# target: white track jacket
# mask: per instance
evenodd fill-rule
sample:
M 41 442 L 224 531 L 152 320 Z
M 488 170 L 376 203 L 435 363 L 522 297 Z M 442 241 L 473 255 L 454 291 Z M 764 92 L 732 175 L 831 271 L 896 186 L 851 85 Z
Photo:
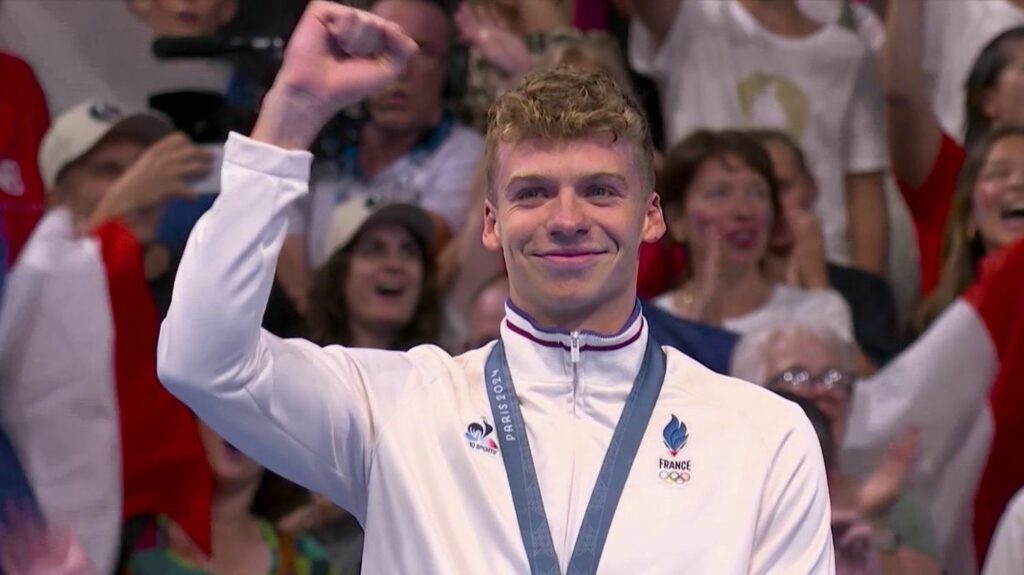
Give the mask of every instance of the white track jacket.
M 483 364 L 492 345 L 455 357 L 434 346 L 420 346 L 406 353 L 318 346 L 304 340 L 283 340 L 261 330 L 260 323 L 273 280 L 278 252 L 286 232 L 288 203 L 307 192 L 311 154 L 285 151 L 232 134 L 226 147 L 220 197 L 193 230 L 178 273 L 172 304 L 159 338 L 158 365 L 162 382 L 228 441 L 273 470 L 329 498 L 356 516 L 366 530 L 363 569 L 370 574 L 444 573 L 448 574 L 529 573 L 526 557 L 484 385 Z M 674 349 L 666 348 L 667 377 L 624 489 L 598 569 L 602 574 L 826 574 L 834 572 L 828 494 L 821 452 L 813 428 L 797 406 L 753 385 L 715 374 Z M 510 307 L 501 331 L 524 418 L 555 548 L 564 572 L 609 441 L 644 354 L 649 329 L 639 310 L 616 336 L 546 331 Z M 682 446 L 665 437 L 675 415 L 688 437 Z

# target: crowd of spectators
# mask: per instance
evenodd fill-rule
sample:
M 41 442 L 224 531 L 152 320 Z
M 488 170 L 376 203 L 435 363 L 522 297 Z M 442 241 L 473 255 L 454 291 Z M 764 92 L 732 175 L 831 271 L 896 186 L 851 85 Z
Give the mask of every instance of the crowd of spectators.
M 558 66 L 607 75 L 644 106 L 657 143 L 657 188 L 669 233 L 643 248 L 636 280 L 651 333 L 712 369 L 773 390 L 801 406 L 818 432 L 829 481 L 838 574 L 1024 574 L 1024 171 L 1024 0 L 349 0 L 401 26 L 420 48 L 396 83 L 335 117 L 317 139 L 310 194 L 292 204 L 263 327 L 276 335 L 329 344 L 395 351 L 433 344 L 458 354 L 498 339 L 510 295 L 501 255 L 481 243 L 488 177 L 482 133 L 490 103 L 529 70 Z M 280 62 L 282 45 L 308 0 L 0 0 L 0 574 L 101 574 L 358 573 L 363 536 L 358 520 L 329 500 L 266 470 L 212 432 L 158 383 L 155 366 L 158 327 L 170 303 L 177 264 L 193 224 L 216 199 L 221 147 L 231 131 L 247 132 Z M 180 54 L 154 56 L 153 41 L 172 38 Z

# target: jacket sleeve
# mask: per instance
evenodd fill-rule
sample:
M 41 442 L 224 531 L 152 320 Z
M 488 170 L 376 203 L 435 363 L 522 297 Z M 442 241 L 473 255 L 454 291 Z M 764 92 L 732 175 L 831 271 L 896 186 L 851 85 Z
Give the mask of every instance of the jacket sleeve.
M 811 424 L 797 405 L 791 405 L 793 412 L 793 425 L 774 449 L 771 465 L 762 495 L 749 571 L 750 575 L 780 575 L 797 573 L 813 575 L 834 575 L 835 565 L 831 527 L 829 495 L 822 453 L 819 442 Z
M 325 494 L 362 521 L 365 515 L 367 474 L 373 445 L 405 389 L 426 381 L 410 353 L 346 349 L 335 345 L 325 349 L 304 340 L 283 340 L 259 327 L 272 285 L 277 257 L 288 227 L 288 206 L 307 193 L 312 156 L 307 152 L 288 152 L 232 133 L 225 148 L 220 196 L 192 231 L 181 262 L 168 315 L 162 325 L 158 349 L 158 373 L 163 384 L 230 443 L 274 471 L 317 492 Z

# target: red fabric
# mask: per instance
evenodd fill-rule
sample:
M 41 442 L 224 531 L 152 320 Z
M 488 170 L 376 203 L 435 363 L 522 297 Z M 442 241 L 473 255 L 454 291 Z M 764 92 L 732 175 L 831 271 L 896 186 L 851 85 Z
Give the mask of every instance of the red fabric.
M 964 296 L 978 311 L 993 339 L 999 356 L 1000 366 L 990 394 L 990 408 L 994 423 L 994 436 L 975 498 L 973 527 L 976 553 L 980 563 L 985 557 L 997 524 L 1010 499 L 1024 484 L 1024 457 L 1021 448 L 1024 444 L 1024 356 L 1024 293 L 1024 239 L 986 258 L 980 269 L 979 279 Z
M 97 231 L 107 275 L 114 329 L 114 355 L 116 388 L 120 419 L 123 484 L 123 515 L 127 518 L 143 514 L 165 514 L 175 521 L 205 550 L 210 551 L 210 508 L 213 480 L 200 439 L 196 421 L 189 410 L 166 391 L 156 377 L 156 355 L 158 332 L 158 316 L 144 277 L 140 246 L 130 232 L 119 223 L 110 222 Z
M 8 245 L 8 265 L 12 264 L 44 212 L 44 189 L 38 170 L 38 152 L 41 141 L 49 125 L 49 116 L 44 95 L 30 67 L 23 61 L 9 54 L 0 53 L 0 213 L 3 219 L 2 226 Z
M 637 289 L 637 295 L 642 299 L 649 299 L 657 296 L 675 287 L 682 279 L 685 271 L 686 263 L 685 252 L 681 246 L 663 237 L 661 241 L 654 243 L 642 243 L 639 255 L 639 265 Z
M 920 255 L 921 295 L 926 296 L 938 285 L 942 264 L 942 243 L 958 177 L 966 157 L 965 149 L 943 132 L 939 152 L 926 181 L 915 189 L 902 182 L 897 182 L 908 207 L 915 229 Z

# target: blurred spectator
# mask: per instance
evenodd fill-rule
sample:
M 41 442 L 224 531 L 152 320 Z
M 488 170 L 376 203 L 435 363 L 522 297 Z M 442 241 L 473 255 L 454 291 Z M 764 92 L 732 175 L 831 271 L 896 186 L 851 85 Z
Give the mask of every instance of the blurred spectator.
M 1018 351 L 1024 347 L 1024 299 L 1020 299 L 1020 286 L 1024 284 L 1024 239 L 983 260 L 976 282 L 943 312 L 916 342 L 875 375 L 858 384 L 843 456 L 851 471 L 871 470 L 892 441 L 910 424 L 921 428 L 921 450 L 913 484 L 915 493 L 928 507 L 945 566 L 953 573 L 969 575 L 978 571 L 975 557 L 983 558 L 996 523 L 1015 492 L 1024 485 L 1024 472 L 1019 447 L 1024 438 L 1024 384 L 1024 359 Z
M 780 128 L 793 136 L 811 156 L 809 162 L 822 192 L 816 208 L 823 221 L 828 259 L 883 275 L 886 261 L 887 231 L 886 204 L 882 176 L 886 168 L 877 70 L 869 48 L 853 33 L 835 24 L 821 24 L 804 15 L 795 0 L 761 2 L 754 0 L 697 1 L 683 0 L 623 0 L 635 17 L 630 40 L 630 59 L 637 70 L 652 77 L 660 86 L 668 142 L 675 143 L 697 128 L 715 129 L 749 127 Z
M 772 169 L 771 159 L 757 141 L 745 133 L 732 131 L 719 132 L 699 131 L 669 150 L 659 186 L 670 233 L 688 249 L 689 277 L 681 287 L 654 300 L 655 305 L 680 317 L 716 325 L 741 334 L 752 332 L 781 319 L 828 317 L 842 336 L 853 340 L 850 311 L 840 296 L 831 290 L 801 288 L 777 282 L 765 274 L 763 267 L 769 243 L 780 212 L 779 191 Z
M 923 60 L 919 60 L 926 74 L 931 105 L 944 132 L 959 141 L 964 141 L 965 130 L 969 131 L 971 101 L 978 96 L 970 92 L 970 85 L 975 84 L 976 63 L 982 59 L 983 48 L 1003 32 L 1015 27 L 1024 26 L 1024 4 L 1019 0 L 965 0 L 956 2 L 928 1 L 923 25 L 919 24 L 924 35 Z M 920 0 L 909 2 L 889 0 L 890 9 L 906 9 L 902 4 L 917 5 Z M 986 72 L 993 81 L 1000 65 L 988 68 Z M 1003 58 L 1011 59 L 1009 51 Z
M 231 68 L 227 63 L 202 60 L 180 61 L 159 61 L 152 54 L 153 32 L 145 22 L 134 14 L 128 0 L 107 0 L 79 2 L 63 0 L 31 0 L 5 3 L 0 21 L 0 43 L 7 50 L 18 54 L 31 64 L 39 78 L 52 113 L 60 115 L 87 98 L 92 98 L 120 103 L 131 109 L 146 109 L 153 94 L 182 90 L 224 93 L 229 83 Z M 195 2 L 181 3 L 193 6 Z
M 908 210 L 892 175 L 888 172 L 885 176 L 884 184 L 888 215 L 888 261 L 884 275 L 889 284 L 900 324 L 905 326 L 918 302 L 920 293 L 919 258 L 916 238 Z M 884 43 L 885 31 L 884 19 L 879 16 L 885 14 L 881 2 L 864 0 L 798 0 L 799 7 L 810 17 L 820 22 L 836 24 L 854 32 L 868 45 L 877 57 Z M 855 325 L 860 321 L 855 316 Z
M 469 334 L 463 349 L 467 351 L 479 348 L 500 337 L 500 327 L 505 315 L 505 304 L 509 294 L 508 281 L 506 275 L 502 273 L 494 277 L 483 285 L 473 299 L 469 315 Z
M 353 347 L 398 350 L 406 350 L 417 345 L 438 342 L 441 328 L 440 302 L 436 292 L 435 264 L 428 250 L 434 232 L 430 217 L 424 210 L 412 204 L 378 203 L 366 198 L 353 198 L 338 206 L 326 238 L 330 258 L 316 273 L 310 298 L 310 339 L 321 345 L 337 344 Z
M 44 95 L 30 67 L 20 59 L 10 54 L 0 53 L 0 108 L 0 233 L 6 242 L 6 255 L 0 261 L 0 267 L 5 268 L 13 264 L 44 210 L 44 192 L 37 165 L 39 145 L 48 127 L 49 117 Z
M 153 237 L 162 202 L 172 195 L 188 193 L 186 180 L 209 171 L 209 158 L 161 118 L 150 114 L 124 115 L 108 104 L 86 102 L 58 118 L 43 140 L 39 164 L 53 209 L 44 217 L 9 279 L 0 320 L 0 421 L 15 445 L 46 517 L 70 521 L 94 566 L 103 574 L 111 571 L 122 519 L 142 513 L 163 511 L 176 519 L 205 546 L 209 541 L 209 477 L 194 421 L 185 407 L 172 398 L 156 379 L 155 361 L 158 313 L 146 280 L 146 271 L 167 273 L 167 261 L 143 252 L 143 245 Z
M 128 0 L 132 11 L 146 23 L 155 36 L 211 36 L 232 20 L 237 10 L 237 0 L 195 0 L 187 2 L 176 0 Z
M 327 234 L 328 261 L 315 273 L 307 318 L 310 339 L 321 345 L 337 344 L 354 347 L 396 350 L 407 350 L 418 345 L 439 342 L 442 328 L 441 302 L 436 290 L 435 265 L 428 249 L 434 235 L 432 219 L 423 209 L 411 204 L 374 202 L 370 199 L 355 197 L 339 205 Z M 282 520 L 281 526 L 290 531 L 310 531 L 325 545 L 334 564 L 358 572 L 362 551 L 362 531 L 354 517 L 317 495 L 312 502 Z
M 487 112 L 494 99 L 504 91 L 505 87 L 531 68 L 540 55 L 549 48 L 576 41 L 581 34 L 569 25 L 568 11 L 561 0 L 534 0 L 527 2 L 500 0 L 462 1 L 454 17 L 461 41 L 470 47 L 465 77 L 466 89 L 460 107 L 469 124 L 481 131 L 485 130 Z
M 846 433 L 855 386 L 852 372 L 855 350 L 833 329 L 818 321 L 784 319 L 742 339 L 734 354 L 733 374 L 776 391 L 786 393 L 811 402 L 827 420 L 829 433 L 821 438 L 828 471 L 830 497 L 835 514 L 851 512 L 869 519 L 881 554 L 881 573 L 893 575 L 939 573 L 939 558 L 926 511 L 902 493 L 914 465 L 918 440 L 917 431 L 909 431 L 891 445 L 881 464 L 863 481 L 844 473 L 835 454 Z
M 881 278 L 854 268 L 826 262 L 820 222 L 812 210 L 818 191 L 801 149 L 786 133 L 770 129 L 750 132 L 763 146 L 771 158 L 774 175 L 779 186 L 782 219 L 770 242 L 765 268 L 775 280 L 806 289 L 835 289 L 846 301 L 852 312 L 855 340 L 875 365 L 883 365 L 901 349 L 899 333 L 900 329 L 894 301 L 888 284 Z
M 237 450 L 204 424 L 199 424 L 200 435 L 215 481 L 214 495 L 211 505 L 213 544 L 211 554 L 207 555 L 184 532 L 165 517 L 152 518 L 138 538 L 120 572 L 126 575 L 211 575 L 225 573 L 315 575 L 325 575 L 337 573 L 331 566 L 323 549 L 309 536 L 293 536 L 274 527 L 268 520 L 253 513 L 252 509 L 257 492 L 265 475 L 264 468 Z
M 1006 239 L 997 240 L 993 235 L 1003 235 L 1016 226 L 1011 204 L 1013 195 L 994 189 L 1012 187 L 1011 174 L 1005 169 L 985 172 L 999 177 L 978 179 L 994 141 L 983 142 L 985 134 L 992 128 L 1015 124 L 1024 117 L 1024 103 L 1012 92 L 1018 63 L 1024 56 L 1024 27 L 1010 29 L 984 47 L 974 66 L 967 86 L 968 145 L 975 157 L 969 174 L 965 165 L 966 153 L 940 125 L 927 97 L 926 80 L 921 68 L 923 0 L 892 3 L 887 22 L 887 42 L 883 53 L 889 145 L 895 174 L 912 216 L 919 243 L 922 295 L 934 294 L 933 302 L 926 304 L 915 320 L 918 331 L 971 282 L 978 259 L 987 251 L 1004 243 Z M 991 190 L 990 201 L 974 202 L 983 188 Z M 1012 162 L 1013 153 L 1005 149 L 1003 163 Z M 1007 213 L 983 215 L 996 209 Z
M 380 0 L 373 5 L 373 13 L 399 24 L 419 44 L 420 49 L 396 83 L 364 102 L 368 117 L 358 131 L 357 141 L 343 148 L 337 157 L 321 163 L 314 170 L 312 193 L 294 206 L 289 233 L 280 256 L 278 279 L 299 310 L 306 311 L 310 269 L 322 266 L 331 253 L 325 244 L 329 227 L 338 204 L 351 197 L 368 197 L 378 200 L 418 204 L 434 216 L 437 238 L 445 238 L 463 225 L 471 199 L 472 176 L 482 150 L 482 138 L 478 133 L 459 124 L 443 109 L 448 55 L 451 49 L 452 23 L 441 7 L 425 0 Z
M 1000 521 L 986 559 L 982 575 L 1013 575 L 1024 572 L 1024 489 L 1021 489 L 1010 502 Z
M 975 280 L 978 266 L 986 255 L 1005 247 L 1024 236 L 1024 127 L 995 129 L 971 148 L 961 170 L 952 196 L 948 200 L 948 212 L 942 243 L 943 248 L 940 274 L 935 288 L 923 302 L 915 319 L 914 327 L 920 333 Z
M 879 575 L 883 572 L 880 564 L 881 560 L 879 548 L 887 542 L 876 542 L 874 530 L 862 514 L 854 508 L 843 508 L 838 501 L 837 491 L 850 491 L 845 488 L 848 482 L 839 480 L 840 476 L 835 457 L 835 447 L 831 435 L 830 423 L 826 415 L 810 400 L 783 390 L 775 390 L 780 396 L 795 403 L 804 411 L 814 430 L 821 447 L 829 484 L 832 540 L 835 552 L 835 575 Z

